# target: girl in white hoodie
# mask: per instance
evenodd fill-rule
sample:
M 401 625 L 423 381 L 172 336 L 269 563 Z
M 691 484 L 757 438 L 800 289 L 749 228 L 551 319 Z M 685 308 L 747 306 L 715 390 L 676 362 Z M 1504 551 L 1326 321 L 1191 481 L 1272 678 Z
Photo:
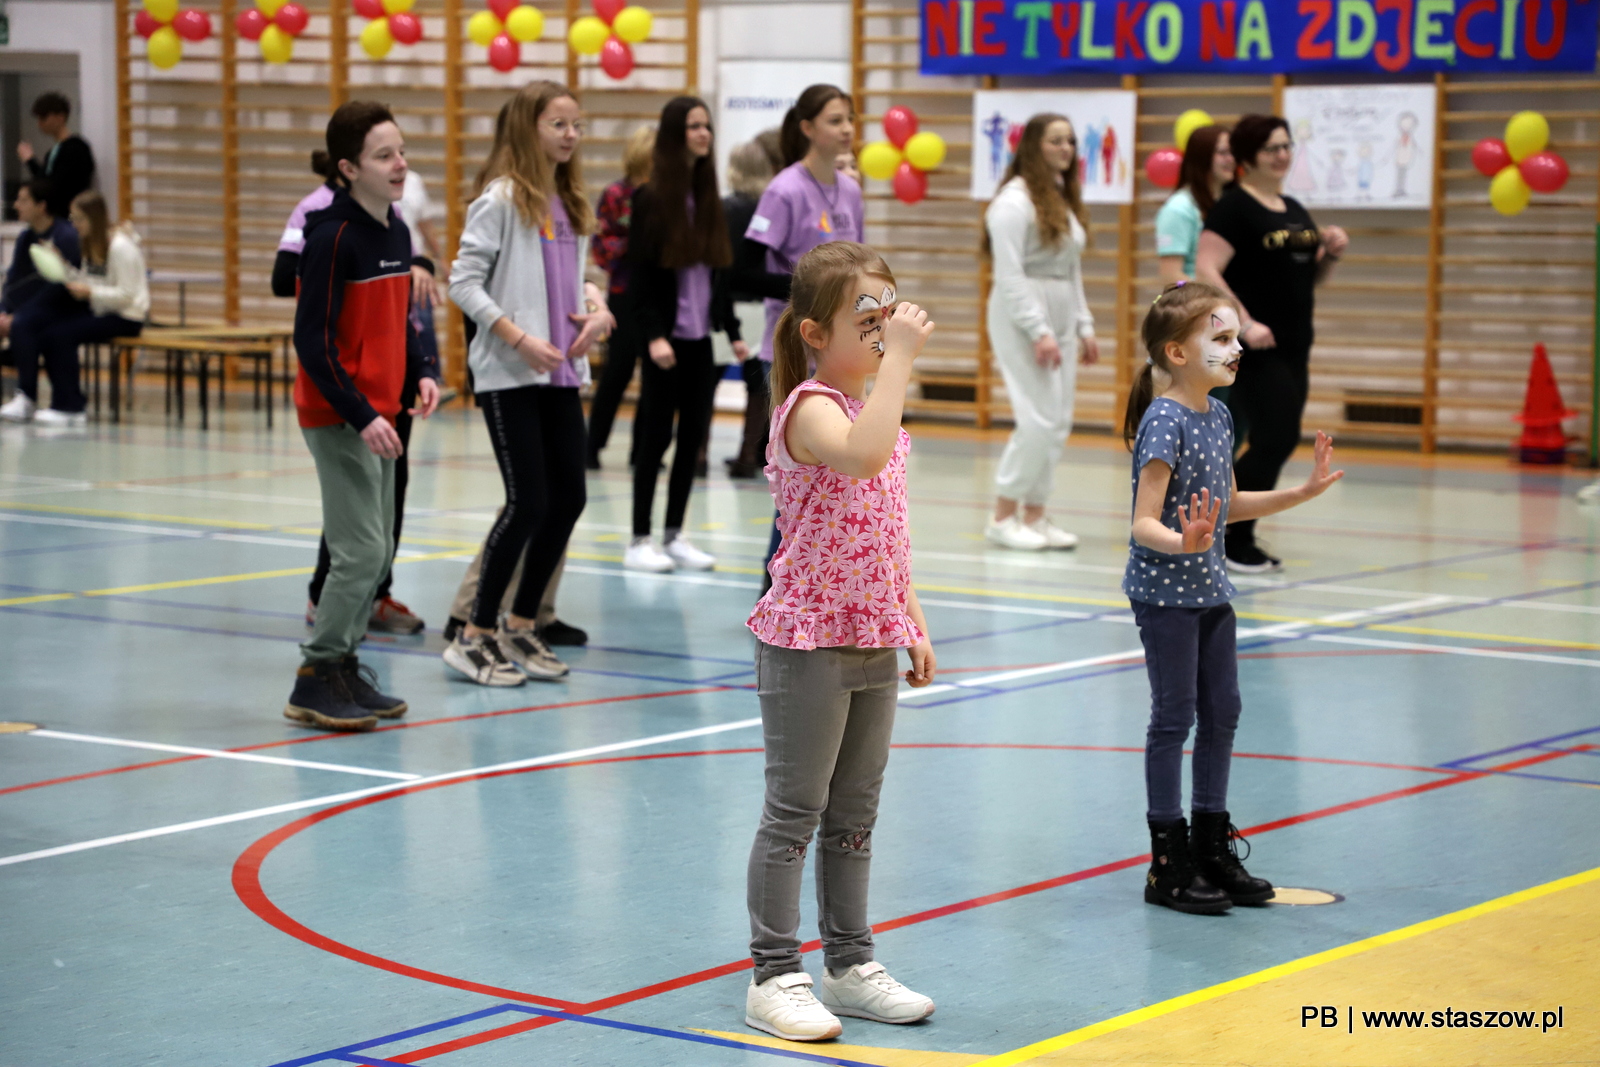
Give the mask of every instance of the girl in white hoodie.
M 99 192 L 91 190 L 79 194 L 71 203 L 69 219 L 81 238 L 83 272 L 67 280 L 66 287 L 73 297 L 88 303 L 92 314 L 67 316 L 47 326 L 39 338 L 39 346 L 52 387 L 51 408 L 37 412 L 34 422 L 46 425 L 83 425 L 86 402 L 79 384 L 79 347 L 137 335 L 141 332 L 150 306 L 146 267 L 138 235 L 127 225 L 111 228 L 106 202 Z

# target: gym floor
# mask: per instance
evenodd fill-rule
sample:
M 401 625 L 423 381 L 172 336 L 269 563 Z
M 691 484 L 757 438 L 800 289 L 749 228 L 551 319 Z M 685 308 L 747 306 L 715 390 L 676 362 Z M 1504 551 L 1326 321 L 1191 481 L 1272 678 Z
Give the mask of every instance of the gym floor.
M 10 1067 L 152 1064 L 759 1065 L 790 1060 L 838 1064 L 1533 1065 L 1600 1061 L 1600 511 L 1574 502 L 1580 472 L 1516 470 L 1501 457 L 1418 457 L 1341 448 L 1347 480 L 1315 503 L 1263 523 L 1263 540 L 1288 562 L 1284 574 L 1240 582 L 1242 718 L 1230 809 L 1254 848 L 1247 865 L 1304 901 L 1196 918 L 1145 905 L 1142 746 L 1149 690 L 1120 582 L 1126 552 L 1129 461 L 1118 441 L 1078 434 L 1059 472 L 1054 517 L 1083 538 L 1078 551 L 1028 556 L 989 547 L 980 537 L 1003 434 L 911 424 L 915 573 L 941 661 L 938 685 L 903 697 L 877 834 L 873 908 L 880 960 L 939 1005 L 927 1024 L 901 1028 L 848 1019 L 840 1043 L 791 1046 L 744 1027 L 746 856 L 761 802 L 762 763 L 747 617 L 772 510 L 764 485 L 721 476 L 738 424 L 716 423 L 711 480 L 695 489 L 690 532 L 720 559 L 716 572 L 645 576 L 620 570 L 630 502 L 624 423 L 595 475 L 559 598 L 561 617 L 590 631 L 565 683 L 482 690 L 450 674 L 438 658 L 448 602 L 501 497 L 481 419 L 457 407 L 418 427 L 395 593 L 429 621 L 423 636 L 370 639 L 362 655 L 412 708 L 404 720 L 354 737 L 310 732 L 283 720 L 320 518 L 315 471 L 296 429 L 233 410 L 204 432 L 159 417 L 77 431 L 0 428 L 0 719 L 39 726 L 0 735 L 0 1063 Z

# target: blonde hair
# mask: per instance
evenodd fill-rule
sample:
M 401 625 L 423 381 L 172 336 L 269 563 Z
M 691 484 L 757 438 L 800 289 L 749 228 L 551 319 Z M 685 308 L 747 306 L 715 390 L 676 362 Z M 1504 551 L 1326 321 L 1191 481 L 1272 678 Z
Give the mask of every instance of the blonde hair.
M 537 124 L 550 103 L 562 97 L 577 100 L 569 88 L 551 81 L 535 81 L 522 86 L 502 109 L 489 159 L 479 178 L 480 188 L 501 177 L 510 185 L 511 197 L 525 226 L 539 227 L 547 218 L 551 193 L 559 196 L 575 233 L 582 235 L 592 232 L 594 219 L 582 182 L 578 153 L 567 162 L 553 164 L 542 148 Z
M 87 264 L 102 265 L 107 259 L 111 234 L 108 209 L 105 199 L 98 191 L 88 190 L 77 195 L 71 203 L 70 207 L 79 211 L 87 218 L 90 224 L 89 232 L 81 235 L 80 243 L 83 257 Z
M 1053 113 L 1041 113 L 1030 117 L 1023 130 L 1014 155 L 1000 182 L 1001 187 L 1018 176 L 1022 177 L 1034 207 L 1041 243 L 1048 247 L 1057 247 L 1070 228 L 1068 211 L 1078 219 L 1084 230 L 1086 248 L 1089 243 L 1089 215 L 1082 198 L 1079 155 L 1075 147 L 1073 166 L 1064 172 L 1056 172 L 1044 158 L 1041 146 L 1048 127 L 1058 121 L 1073 126 L 1066 116 Z M 990 252 L 989 237 L 985 229 L 985 252 Z M 1057 185 L 1058 175 L 1062 185 Z
M 642 185 L 649 179 L 656 136 L 656 127 L 652 124 L 645 124 L 637 128 L 626 143 L 622 159 L 625 179 L 630 185 L 637 186 Z
M 1123 429 L 1124 442 L 1131 448 L 1145 412 L 1155 397 L 1155 374 L 1158 370 L 1170 376 L 1171 368 L 1165 349 L 1169 343 L 1183 343 L 1205 322 L 1208 315 L 1219 307 L 1227 306 L 1239 310 L 1237 303 L 1224 291 L 1204 283 L 1181 281 L 1165 288 L 1148 309 L 1141 327 L 1141 339 L 1148 358 L 1137 376 L 1128 400 Z
M 871 248 L 855 242 L 835 241 L 816 246 L 802 256 L 792 276 L 790 300 L 776 324 L 773 342 L 771 402 L 775 410 L 807 376 L 809 363 L 814 357 L 814 350 L 806 344 L 800 330 L 801 323 L 809 319 L 819 324 L 825 334 L 831 329 L 833 318 L 849 301 L 855 279 L 862 274 L 881 279 L 893 287 L 895 279 L 885 260 Z
M 729 187 L 733 192 L 755 198 L 761 197 L 774 175 L 770 159 L 764 147 L 755 140 L 738 146 L 731 152 L 728 162 L 728 177 Z

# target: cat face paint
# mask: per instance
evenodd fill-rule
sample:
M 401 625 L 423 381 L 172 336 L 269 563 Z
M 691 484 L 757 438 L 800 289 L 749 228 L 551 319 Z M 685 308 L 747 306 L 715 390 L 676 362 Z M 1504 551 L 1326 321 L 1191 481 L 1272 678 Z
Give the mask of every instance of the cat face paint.
M 870 346 L 874 352 L 881 356 L 884 352 L 882 337 L 884 320 L 892 310 L 897 298 L 895 289 L 891 286 L 885 285 L 880 296 L 876 298 L 868 294 L 859 294 L 854 302 L 853 309 L 856 315 L 871 314 L 870 318 L 863 323 L 864 328 L 860 332 L 860 339 L 864 341 L 876 335 Z
M 1237 315 L 1231 307 L 1223 306 L 1210 313 L 1200 343 L 1201 363 L 1212 376 L 1224 377 L 1230 382 L 1237 373 L 1242 349 L 1238 338 L 1239 324 Z

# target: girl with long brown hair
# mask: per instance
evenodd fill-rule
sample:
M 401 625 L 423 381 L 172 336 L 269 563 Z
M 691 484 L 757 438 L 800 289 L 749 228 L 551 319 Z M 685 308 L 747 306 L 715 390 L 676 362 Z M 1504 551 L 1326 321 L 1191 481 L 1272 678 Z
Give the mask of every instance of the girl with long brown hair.
M 585 503 L 585 431 L 579 388 L 588 381 L 587 350 L 613 323 L 601 290 L 583 278 L 594 217 L 583 188 L 578 153 L 584 126 L 578 104 L 569 89 L 549 81 L 522 86 L 505 108 L 483 177 L 483 188 L 469 208 L 450 282 L 450 297 L 478 326 L 468 358 L 506 491 L 506 503 L 485 540 L 477 596 L 469 620 L 443 654 L 448 665 L 481 685 L 520 685 L 526 677 L 555 680 L 569 673 L 535 630 L 541 599 Z M 499 606 L 520 558 L 523 573 L 510 611 L 500 621 Z
M 1206 217 L 1227 185 L 1234 180 L 1235 161 L 1231 151 L 1229 131 L 1221 125 L 1208 125 L 1193 131 L 1184 149 L 1178 186 L 1158 211 L 1155 222 L 1159 274 L 1163 286 L 1195 277 L 1195 254 Z
M 1088 215 L 1082 199 L 1076 135 L 1069 118 L 1046 112 L 1030 117 L 986 216 L 985 249 L 993 259 L 993 284 L 986 313 L 990 343 L 1005 381 L 1015 425 L 996 472 L 997 504 L 985 532 L 990 541 L 1019 551 L 1075 547 L 1078 538 L 1052 525 L 1045 512 L 1055 470 L 1071 429 L 1077 363 L 1094 364 L 1100 357 L 1092 318 L 1082 286 L 1081 256 L 1088 243 Z

